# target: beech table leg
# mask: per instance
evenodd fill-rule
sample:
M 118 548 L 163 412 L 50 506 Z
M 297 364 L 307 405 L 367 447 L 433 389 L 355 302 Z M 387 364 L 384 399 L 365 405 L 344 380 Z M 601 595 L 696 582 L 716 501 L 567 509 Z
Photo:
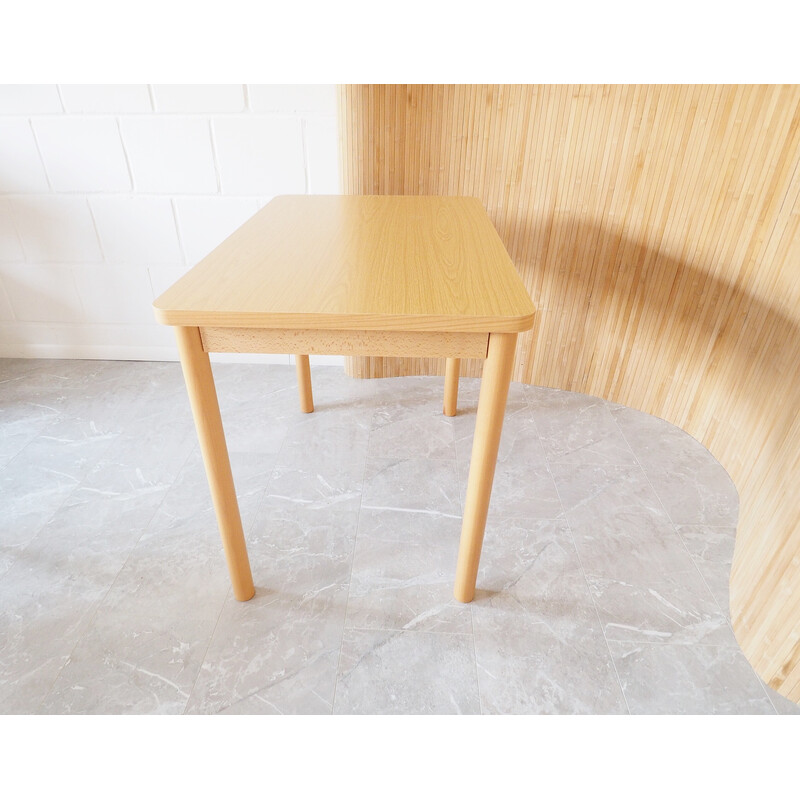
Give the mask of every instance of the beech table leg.
M 297 377 L 301 411 L 305 413 L 310 413 L 314 411 L 309 359 L 309 355 L 295 355 Z
M 466 497 L 455 582 L 454 595 L 457 600 L 467 603 L 473 599 L 487 515 L 514 357 L 517 333 L 492 333 L 489 338 L 488 354 L 483 370 Z
M 221 536 L 234 593 L 237 600 L 244 601 L 251 599 L 255 593 L 239 510 L 209 357 L 203 349 L 199 329 L 195 327 L 175 327 L 181 362 Z
M 447 358 L 446 363 L 445 387 L 443 411 L 446 416 L 456 416 L 459 379 L 460 359 L 456 358 Z

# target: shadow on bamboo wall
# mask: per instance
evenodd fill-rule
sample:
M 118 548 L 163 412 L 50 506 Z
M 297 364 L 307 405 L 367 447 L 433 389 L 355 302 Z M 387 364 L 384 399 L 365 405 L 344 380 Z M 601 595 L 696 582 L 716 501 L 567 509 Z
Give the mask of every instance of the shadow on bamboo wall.
M 800 387 L 796 366 L 800 361 L 800 91 L 795 87 L 464 87 L 346 87 L 340 103 L 344 190 L 358 193 L 467 194 L 481 197 L 539 310 L 533 331 L 519 338 L 514 379 L 596 395 L 663 417 L 699 439 L 729 472 L 740 494 L 740 515 L 731 581 L 731 609 L 735 632 L 746 656 L 770 686 L 800 701 L 800 495 Z M 443 362 L 435 360 L 349 359 L 348 371 L 354 375 L 443 374 Z M 480 375 L 480 362 L 462 363 L 462 374 Z

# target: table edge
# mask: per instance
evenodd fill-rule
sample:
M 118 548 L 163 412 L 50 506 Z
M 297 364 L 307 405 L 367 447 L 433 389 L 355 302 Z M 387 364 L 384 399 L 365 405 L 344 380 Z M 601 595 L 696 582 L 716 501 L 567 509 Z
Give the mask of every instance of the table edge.
M 536 311 L 532 310 L 530 314 L 502 317 L 486 316 L 418 315 L 352 314 L 290 313 L 281 314 L 254 312 L 201 312 L 194 310 L 166 309 L 160 308 L 153 303 L 156 322 L 169 326 L 198 327 L 206 326 L 240 328 L 268 328 L 305 330 L 377 330 L 455 332 L 525 332 L 533 327 Z

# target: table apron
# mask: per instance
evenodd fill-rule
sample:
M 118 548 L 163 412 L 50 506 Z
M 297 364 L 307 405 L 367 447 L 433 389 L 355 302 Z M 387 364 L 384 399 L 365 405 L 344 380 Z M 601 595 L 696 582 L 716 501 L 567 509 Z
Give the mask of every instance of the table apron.
M 489 334 L 472 332 L 444 332 L 377 330 L 309 330 L 209 327 L 199 327 L 203 348 L 207 352 L 328 354 L 339 355 L 486 358 Z

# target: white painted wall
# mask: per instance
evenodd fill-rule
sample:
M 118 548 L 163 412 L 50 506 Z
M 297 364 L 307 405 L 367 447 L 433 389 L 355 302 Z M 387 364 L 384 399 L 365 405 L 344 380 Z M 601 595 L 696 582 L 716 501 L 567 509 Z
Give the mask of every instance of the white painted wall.
M 290 193 L 335 193 L 339 192 L 335 86 L 329 85 L 0 85 L 0 357 L 176 359 L 172 330 L 154 323 L 151 301 L 275 195 Z M 288 363 L 288 356 L 246 358 Z

